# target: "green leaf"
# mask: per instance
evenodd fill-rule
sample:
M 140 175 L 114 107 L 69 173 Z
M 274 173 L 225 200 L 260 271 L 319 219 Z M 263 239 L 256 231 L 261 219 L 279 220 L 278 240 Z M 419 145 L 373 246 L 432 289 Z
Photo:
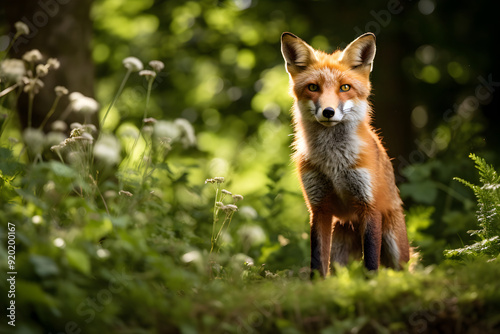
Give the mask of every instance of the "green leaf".
M 77 176 L 77 174 L 75 170 L 59 162 L 55 161 L 51 161 L 48 165 L 51 171 L 57 176 L 65 178 L 73 178 Z
M 2 175 L 13 176 L 22 171 L 24 165 L 18 162 L 13 158 L 11 150 L 3 147 L 0 147 L 0 175 Z
M 404 197 L 409 197 L 413 198 L 417 202 L 430 205 L 433 204 L 437 197 L 438 191 L 433 181 L 428 180 L 419 182 L 402 184 L 400 187 L 401 195 Z
M 89 275 L 90 273 L 91 266 L 90 261 L 88 255 L 84 252 L 80 250 L 76 249 L 71 249 L 71 248 L 66 250 L 66 257 L 70 266 L 76 269 L 86 275 Z
M 36 255 L 31 255 L 30 257 L 30 261 L 33 265 L 35 271 L 37 275 L 41 277 L 45 277 L 59 274 L 59 269 L 57 265 L 52 258 L 46 256 Z
M 44 291 L 38 283 L 30 282 L 18 279 L 16 281 L 16 291 L 19 291 L 18 296 L 20 302 L 29 302 L 35 305 L 45 305 L 51 307 L 56 306 L 57 301 Z
M 102 220 L 90 220 L 84 228 L 84 236 L 92 240 L 97 241 L 109 233 L 113 230 L 113 224 L 109 218 L 105 218 Z

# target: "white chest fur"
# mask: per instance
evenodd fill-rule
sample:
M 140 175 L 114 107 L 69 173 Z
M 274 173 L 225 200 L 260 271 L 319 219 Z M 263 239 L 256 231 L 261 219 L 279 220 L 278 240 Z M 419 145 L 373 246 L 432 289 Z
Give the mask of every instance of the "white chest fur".
M 302 125 L 303 134 L 298 136 L 296 146 L 298 154 L 306 159 L 309 164 L 315 170 L 302 177 L 306 191 L 309 189 L 314 189 L 315 197 L 314 201 L 321 201 L 320 194 L 324 192 L 318 192 L 318 189 L 331 186 L 340 198 L 345 199 L 348 197 L 353 197 L 368 204 L 373 200 L 371 175 L 367 169 L 355 167 L 358 161 L 360 151 L 363 144 L 357 136 L 355 127 L 350 123 L 341 123 L 333 127 L 326 127 L 316 122 L 304 122 Z M 326 181 L 330 181 L 332 185 L 320 185 Z M 317 177 L 319 172 L 324 177 Z

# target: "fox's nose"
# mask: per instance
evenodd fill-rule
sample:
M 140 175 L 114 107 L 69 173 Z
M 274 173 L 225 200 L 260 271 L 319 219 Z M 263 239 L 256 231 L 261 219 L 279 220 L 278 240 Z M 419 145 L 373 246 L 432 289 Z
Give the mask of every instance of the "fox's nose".
M 330 118 L 334 116 L 335 115 L 335 111 L 332 107 L 328 107 L 323 110 L 323 116 L 326 118 Z

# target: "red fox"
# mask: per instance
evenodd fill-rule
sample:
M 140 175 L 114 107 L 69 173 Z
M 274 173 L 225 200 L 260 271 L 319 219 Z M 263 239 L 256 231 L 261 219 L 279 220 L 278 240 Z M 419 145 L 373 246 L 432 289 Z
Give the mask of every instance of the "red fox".
M 311 276 L 316 269 L 323 277 L 328 274 L 331 260 L 345 266 L 350 258 L 363 259 L 367 270 L 377 270 L 380 264 L 400 270 L 401 265 L 409 261 L 410 252 L 401 200 L 395 182 L 393 167 L 380 139 L 371 126 L 371 107 L 368 101 L 371 88 L 369 78 L 376 50 L 374 33 L 367 33 L 354 40 L 343 51 L 339 50 L 329 54 L 314 49 L 295 35 L 285 32 L 281 38 L 281 49 L 290 78 L 291 93 L 294 98 L 293 119 L 295 136 L 293 148 L 302 190 L 310 214 L 311 236 Z

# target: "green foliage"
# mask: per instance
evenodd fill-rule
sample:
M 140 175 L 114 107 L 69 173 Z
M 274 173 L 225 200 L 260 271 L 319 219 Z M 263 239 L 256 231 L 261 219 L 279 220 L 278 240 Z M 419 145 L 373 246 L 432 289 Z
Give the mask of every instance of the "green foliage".
M 473 190 L 478 202 L 477 218 L 480 229 L 477 230 L 467 232 L 473 236 L 477 236 L 482 240 L 470 245 L 459 249 L 449 250 L 444 253 L 451 258 L 467 256 L 472 256 L 487 255 L 491 257 L 497 257 L 500 252 L 500 219 L 498 210 L 500 203 L 500 177 L 492 165 L 486 163 L 484 159 L 472 154 L 469 157 L 475 162 L 476 168 L 479 172 L 481 185 L 475 185 L 469 182 L 459 178 L 455 179 Z
M 498 254 L 498 178 L 492 169 L 478 158 L 483 186 L 472 185 L 479 202 L 480 242 L 448 253 L 454 256 L 472 254 L 475 260 L 465 263 L 441 263 L 442 251 L 470 241 L 467 232 L 476 223 L 473 196 L 451 179 L 455 175 L 469 180 L 473 172 L 465 158 L 467 152 L 480 150 L 496 136 L 482 137 L 488 130 L 482 112 L 490 102 L 480 99 L 477 110 L 470 111 L 471 93 L 486 93 L 485 87 L 476 88 L 478 75 L 493 72 L 497 63 L 489 51 L 479 52 L 490 28 L 482 23 L 491 21 L 481 14 L 481 23 L 463 15 L 459 31 L 454 38 L 440 29 L 449 17 L 445 4 L 436 7 L 436 13 L 421 21 L 420 6 L 404 4 L 405 15 L 392 15 L 387 26 L 374 19 L 373 12 L 383 20 L 388 1 L 370 2 L 364 11 L 339 2 L 333 12 L 331 2 L 316 2 L 212 1 L 97 0 L 92 9 L 94 35 L 92 53 L 98 78 L 96 85 L 101 134 L 82 129 L 96 140 L 89 145 L 72 139 L 64 151 L 48 152 L 49 134 L 33 133 L 41 138 L 30 147 L 18 126 L 13 106 L 23 87 L 0 81 L 0 112 L 8 116 L 0 118 L 0 220 L 16 225 L 16 301 L 18 333 L 72 332 L 107 333 L 312 333 L 388 333 L 442 331 L 497 332 L 500 291 Z M 404 179 L 400 187 L 405 204 L 409 238 L 424 260 L 413 272 L 382 269 L 376 274 L 366 272 L 360 262 L 336 270 L 336 275 L 310 283 L 308 272 L 310 250 L 306 208 L 289 158 L 291 137 L 287 76 L 279 50 L 279 34 L 290 30 L 327 52 L 352 38 L 366 27 L 377 29 L 377 58 L 373 78 L 375 114 L 391 152 L 406 152 L 417 159 L 404 169 L 395 162 L 396 173 Z M 123 58 L 162 59 L 166 68 L 147 80 L 122 67 Z M 246 196 L 236 212 L 223 210 L 222 186 L 216 192 L 203 181 L 214 175 L 223 175 L 228 188 Z M 6 272 L 7 254 L 5 246 L 0 247 L 0 271 Z M 1 224 L 0 242 L 6 245 L 7 227 Z M 424 115 L 419 124 L 414 107 Z M 9 289 L 5 279 L 0 284 L 2 291 Z M 6 299 L 0 297 L 0 307 L 7 308 Z M 1 322 L 0 331 L 13 329 Z M 452 40 L 468 40 L 455 46 Z M 474 5 L 467 13 L 485 6 Z M 415 131 L 410 131 L 410 112 Z M 485 253 L 490 261 L 477 257 Z

